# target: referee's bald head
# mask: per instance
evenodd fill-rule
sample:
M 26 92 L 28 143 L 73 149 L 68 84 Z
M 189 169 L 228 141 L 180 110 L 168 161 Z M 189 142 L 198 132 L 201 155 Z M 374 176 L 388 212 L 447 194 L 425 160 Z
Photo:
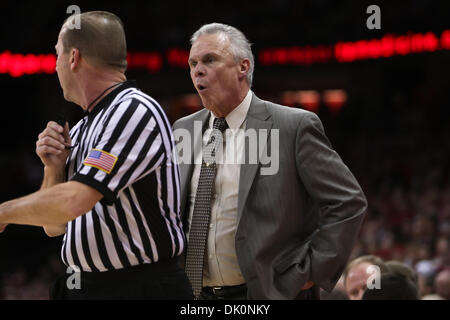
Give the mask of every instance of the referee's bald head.
M 77 48 L 82 56 L 91 63 L 99 66 L 113 68 L 125 72 L 127 65 L 126 57 L 127 53 L 126 39 L 123 24 L 119 17 L 110 12 L 102 11 L 92 11 L 79 14 L 72 15 L 66 19 L 61 29 L 61 38 L 64 52 L 67 53 L 73 48 Z M 80 20 L 79 28 L 74 27 L 76 19 Z

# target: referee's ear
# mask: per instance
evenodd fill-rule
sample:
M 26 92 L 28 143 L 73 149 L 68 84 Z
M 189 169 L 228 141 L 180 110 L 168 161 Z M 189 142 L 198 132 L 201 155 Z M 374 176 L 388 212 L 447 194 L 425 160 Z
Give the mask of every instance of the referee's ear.
M 79 63 L 81 58 L 81 54 L 78 48 L 72 48 L 70 54 L 70 67 L 73 72 L 77 67 Z

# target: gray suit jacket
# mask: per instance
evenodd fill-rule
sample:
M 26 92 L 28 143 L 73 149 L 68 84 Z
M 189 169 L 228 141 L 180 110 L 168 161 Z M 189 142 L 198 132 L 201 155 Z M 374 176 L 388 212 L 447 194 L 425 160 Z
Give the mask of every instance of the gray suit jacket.
M 316 290 L 320 287 L 331 292 L 345 267 L 359 231 L 365 214 L 367 203 L 361 188 L 353 175 L 337 154 L 331 147 L 319 118 L 313 113 L 299 109 L 277 105 L 253 96 L 247 117 L 247 129 L 279 129 L 279 171 L 273 175 L 261 175 L 262 163 L 241 164 L 238 199 L 238 225 L 235 240 L 236 251 L 240 267 L 247 284 L 249 299 L 294 299 L 307 280 L 311 280 L 316 284 Z M 181 214 L 186 227 L 186 216 L 189 212 L 187 207 L 190 184 L 194 165 L 187 163 L 180 163 L 181 183 Z M 209 116 L 209 111 L 204 109 L 174 122 L 174 130 L 182 128 L 194 134 L 194 121 L 201 121 L 205 129 Z M 271 152 L 278 152 L 271 144 L 270 134 L 266 137 L 259 137 L 262 146 Z M 196 145 L 201 148 L 201 132 L 192 137 L 192 146 Z M 192 151 L 191 164 L 194 159 Z

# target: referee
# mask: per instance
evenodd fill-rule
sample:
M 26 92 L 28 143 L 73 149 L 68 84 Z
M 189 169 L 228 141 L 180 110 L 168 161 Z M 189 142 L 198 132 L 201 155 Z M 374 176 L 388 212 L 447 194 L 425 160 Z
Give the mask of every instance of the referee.
M 64 235 L 61 253 L 63 262 L 70 268 L 50 289 L 50 299 L 192 299 L 192 289 L 184 271 L 178 266 L 177 257 L 184 251 L 185 239 L 180 218 L 179 173 L 176 159 L 173 155 L 174 147 L 170 126 L 162 109 L 156 101 L 136 88 L 134 83 L 126 80 L 126 42 L 122 21 L 113 14 L 100 10 L 69 17 L 62 26 L 55 48 L 57 55 L 56 69 L 65 99 L 80 105 L 85 112 L 84 118 L 69 132 L 67 121 L 64 126 L 50 121 L 36 143 L 36 152 L 45 166 L 43 183 L 40 191 L 0 205 L 0 231 L 9 223 L 43 226 L 48 236 Z M 72 276 L 79 276 L 79 284 L 69 285 Z M 80 28 L 72 28 L 75 17 L 80 19 Z

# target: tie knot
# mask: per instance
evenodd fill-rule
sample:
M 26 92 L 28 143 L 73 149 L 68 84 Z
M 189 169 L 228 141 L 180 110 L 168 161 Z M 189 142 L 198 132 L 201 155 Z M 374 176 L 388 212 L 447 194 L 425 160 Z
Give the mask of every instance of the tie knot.
M 213 129 L 216 129 L 222 131 L 220 132 L 224 132 L 228 127 L 228 125 L 225 119 L 226 118 L 215 118 L 214 121 L 213 125 Z

